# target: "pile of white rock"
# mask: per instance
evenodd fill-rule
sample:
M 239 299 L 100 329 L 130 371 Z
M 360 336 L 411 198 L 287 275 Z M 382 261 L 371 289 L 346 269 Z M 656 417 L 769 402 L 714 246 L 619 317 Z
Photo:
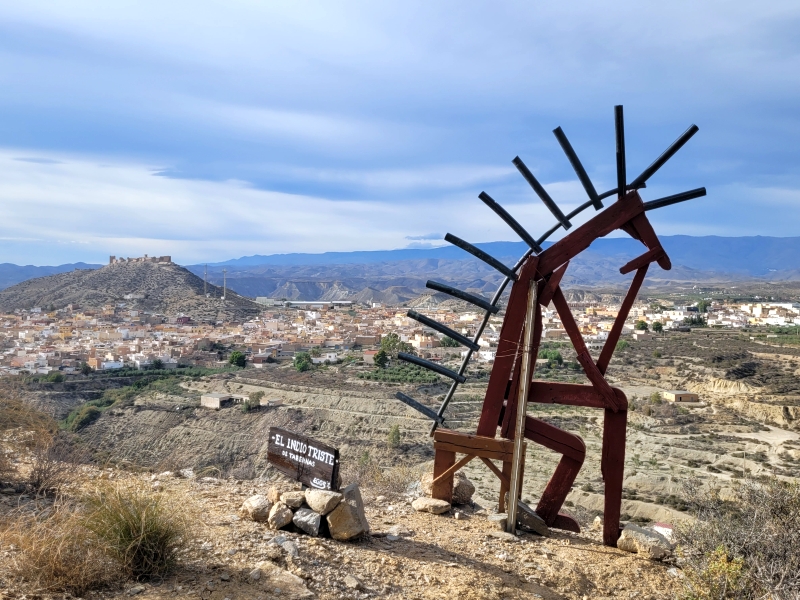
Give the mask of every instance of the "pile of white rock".
M 314 489 L 285 491 L 281 492 L 278 488 L 271 488 L 266 496 L 259 494 L 246 499 L 240 510 L 246 517 L 258 522 L 265 522 L 271 529 L 278 530 L 294 527 L 298 530 L 314 537 L 328 535 L 335 540 L 342 541 L 350 540 L 369 532 L 369 528 L 360 491 L 355 483 L 338 492 Z

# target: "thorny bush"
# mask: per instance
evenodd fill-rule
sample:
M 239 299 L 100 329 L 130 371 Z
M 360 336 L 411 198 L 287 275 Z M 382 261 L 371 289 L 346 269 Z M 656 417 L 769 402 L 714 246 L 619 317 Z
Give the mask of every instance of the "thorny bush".
M 783 481 L 774 476 L 757 479 L 750 479 L 735 483 L 730 498 L 723 498 L 716 487 L 704 488 L 696 477 L 684 483 L 685 497 L 696 520 L 679 526 L 676 532 L 684 565 L 686 589 L 684 597 L 688 600 L 739 598 L 746 599 L 797 600 L 800 594 L 800 483 Z

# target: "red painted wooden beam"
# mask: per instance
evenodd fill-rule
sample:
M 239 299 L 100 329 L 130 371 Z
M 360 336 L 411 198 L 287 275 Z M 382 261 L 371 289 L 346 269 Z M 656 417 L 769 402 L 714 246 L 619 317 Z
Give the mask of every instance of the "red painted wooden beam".
M 618 270 L 619 272 L 624 275 L 629 273 L 660 259 L 664 254 L 663 248 L 659 247 L 648 251 L 636 258 L 630 261 Z
M 631 192 L 596 216 L 573 231 L 544 251 L 539 256 L 539 271 L 544 277 L 558 267 L 569 261 L 580 253 L 588 248 L 592 242 L 599 238 L 607 235 L 627 223 L 636 216 L 643 213 L 643 204 L 637 193 Z
M 596 364 L 601 374 L 605 375 L 612 356 L 631 308 L 636 298 L 647 273 L 648 265 L 646 264 L 638 269 L 634 277 L 630 287 L 623 302 Z
M 477 431 L 477 435 L 493 437 L 496 435 L 499 419 L 515 360 L 519 351 L 527 306 L 527 296 L 530 279 L 536 276 L 539 256 L 532 256 L 523 265 L 518 280 L 513 284 L 506 309 L 495 358 L 485 396 Z

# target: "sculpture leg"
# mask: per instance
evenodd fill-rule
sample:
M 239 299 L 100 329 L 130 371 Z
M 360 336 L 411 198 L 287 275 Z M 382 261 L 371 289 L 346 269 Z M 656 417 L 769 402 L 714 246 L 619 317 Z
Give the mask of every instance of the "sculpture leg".
M 433 479 L 436 480 L 439 476 L 447 471 L 451 466 L 455 464 L 455 452 L 438 449 L 436 449 L 435 454 Z M 452 502 L 454 473 L 433 485 L 432 493 L 432 497 L 438 499 Z
M 603 539 L 605 545 L 615 547 L 620 534 L 619 529 L 624 471 L 627 417 L 627 410 L 615 411 L 606 408 L 604 415 L 603 446 L 601 464 L 601 469 L 605 484 L 605 497 Z
M 545 521 L 550 526 L 555 525 L 559 516 L 559 512 L 584 461 L 586 451 L 585 446 L 580 436 L 567 432 L 546 422 L 529 416 L 526 421 L 525 436 L 529 439 L 563 455 L 553 475 L 547 485 L 538 504 L 536 511 Z

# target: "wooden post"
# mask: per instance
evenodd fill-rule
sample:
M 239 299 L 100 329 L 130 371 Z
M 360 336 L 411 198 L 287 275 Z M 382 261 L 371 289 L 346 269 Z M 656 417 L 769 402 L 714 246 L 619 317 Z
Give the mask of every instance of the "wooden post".
M 534 322 L 538 304 L 538 283 L 531 278 L 529 285 L 528 299 L 523 340 L 523 347 L 519 389 L 518 395 L 513 459 L 509 493 L 507 497 L 507 532 L 516 534 L 517 511 L 521 484 L 521 475 L 525 457 L 525 433 L 528 393 L 532 376 L 531 367 L 531 351 L 534 340 Z

